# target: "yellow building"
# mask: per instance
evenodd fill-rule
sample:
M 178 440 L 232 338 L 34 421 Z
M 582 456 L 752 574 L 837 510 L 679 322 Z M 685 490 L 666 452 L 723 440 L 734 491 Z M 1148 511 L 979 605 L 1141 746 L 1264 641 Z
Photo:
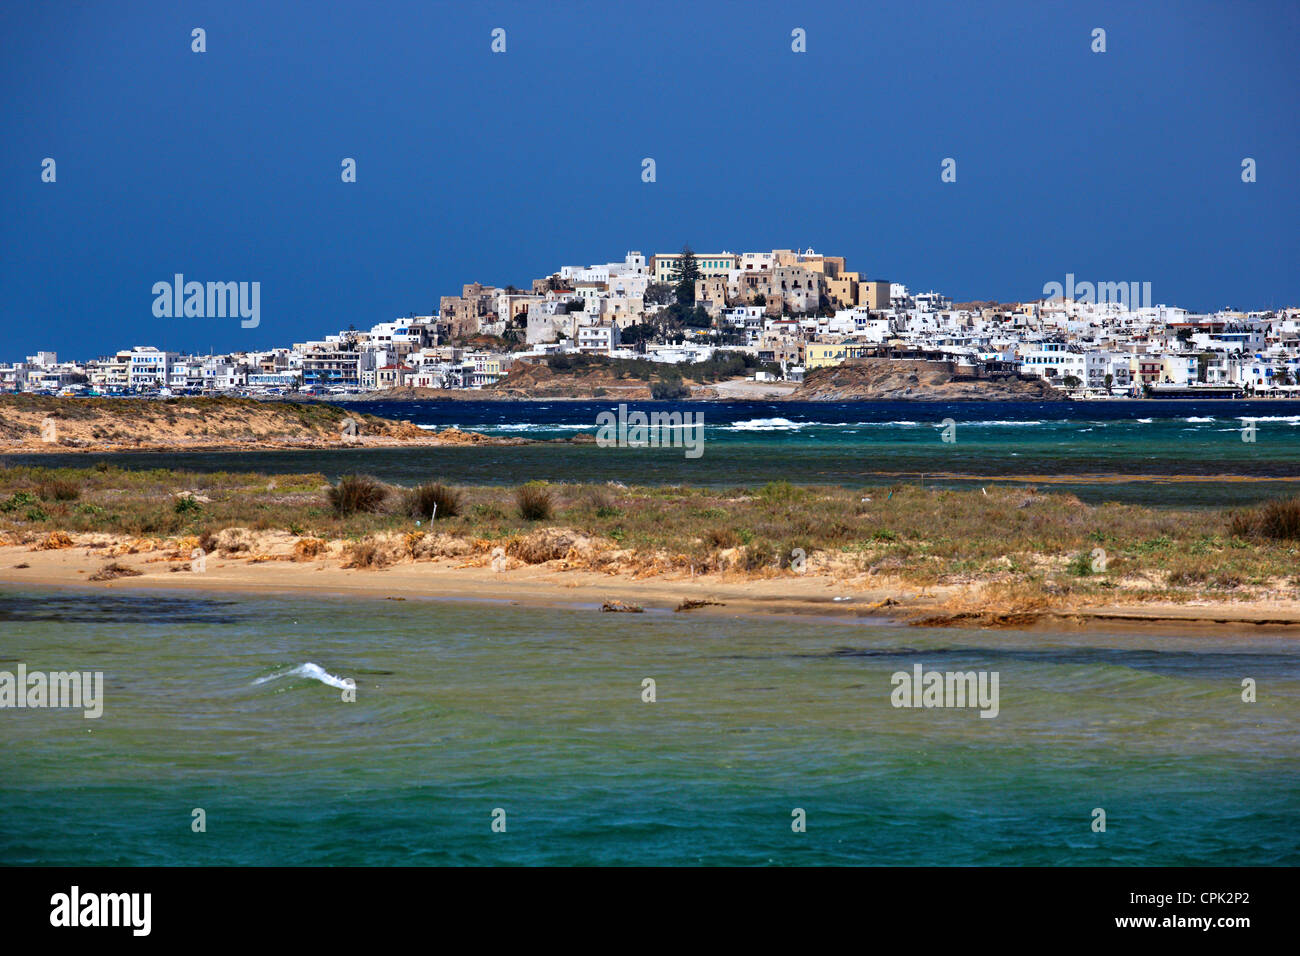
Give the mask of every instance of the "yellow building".
M 843 343 L 810 343 L 805 345 L 805 368 L 809 371 L 818 368 L 842 364 L 845 358 L 845 347 Z
M 839 365 L 849 359 L 862 358 L 876 346 L 867 343 L 846 340 L 838 343 L 810 342 L 805 345 L 805 368 L 811 370 L 816 368 Z
M 891 283 L 886 280 L 869 280 L 858 283 L 858 297 L 857 304 L 873 310 L 883 310 L 890 308 L 891 298 Z
M 735 254 L 729 253 L 708 254 L 696 253 L 695 258 L 700 274 L 703 278 L 719 277 L 726 278 L 737 266 L 739 257 Z M 655 283 L 674 283 L 678 281 L 678 272 L 681 254 L 657 254 L 651 257 L 650 267 Z
M 858 304 L 859 296 L 859 277 L 857 273 L 847 273 L 842 273 L 837 277 L 827 279 L 827 296 L 835 307 L 843 309 L 853 307 Z

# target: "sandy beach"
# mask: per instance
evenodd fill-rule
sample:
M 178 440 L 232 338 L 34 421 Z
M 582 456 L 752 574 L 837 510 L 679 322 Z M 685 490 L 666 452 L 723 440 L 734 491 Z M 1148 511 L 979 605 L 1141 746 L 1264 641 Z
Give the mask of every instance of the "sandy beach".
M 306 593 L 350 596 L 368 600 L 447 599 L 504 602 L 543 607 L 578 606 L 597 610 L 608 601 L 636 605 L 648 612 L 681 610 L 690 614 L 771 615 L 885 619 L 906 625 L 1032 629 L 1038 627 L 1112 630 L 1140 625 L 1184 629 L 1239 627 L 1252 633 L 1266 629 L 1300 633 L 1300 602 L 1292 600 L 1174 603 L 1161 602 L 1028 608 L 984 603 L 977 587 L 952 585 L 922 587 L 888 579 L 787 572 L 766 576 L 738 573 L 700 575 L 611 573 L 569 568 L 563 560 L 527 565 L 511 560 L 506 570 L 494 571 L 487 559 L 408 561 L 380 569 L 345 568 L 335 556 L 307 561 L 274 558 L 207 555 L 198 571 L 190 557 L 147 544 L 136 553 L 112 554 L 111 548 L 78 546 L 44 549 L 18 545 L 0 546 L 0 582 L 20 585 L 138 590 L 167 589 L 238 593 Z M 90 580 L 109 563 L 138 572 L 107 580 Z M 688 602 L 707 602 L 683 609 Z

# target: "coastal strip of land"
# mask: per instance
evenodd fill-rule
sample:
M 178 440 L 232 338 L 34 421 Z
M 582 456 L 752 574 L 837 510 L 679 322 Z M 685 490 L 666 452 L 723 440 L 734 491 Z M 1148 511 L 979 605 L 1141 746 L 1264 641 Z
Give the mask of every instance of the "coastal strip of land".
M 145 400 L 114 398 L 66 398 L 32 395 L 0 396 L 0 453 L 40 453 L 150 451 L 223 451 L 407 447 L 461 445 L 514 445 L 538 443 L 534 438 L 490 436 L 449 427 L 434 432 L 406 421 L 393 420 L 317 402 L 274 402 L 232 397 Z M 551 442 L 578 443 L 594 441 L 594 436 L 580 435 Z
M 101 464 L 88 468 L 0 468 L 0 582 L 32 585 L 338 593 L 379 598 L 449 597 L 699 613 L 776 613 L 889 617 L 926 626 L 1030 627 L 1042 622 L 1075 622 L 1083 626 L 1130 626 L 1137 623 L 1300 628 L 1300 499 L 1276 500 L 1252 508 L 1184 511 L 1115 504 L 1088 505 L 1072 495 L 1030 488 L 936 489 L 909 483 L 858 488 L 800 487 L 781 481 L 755 488 L 707 489 L 589 484 L 448 487 L 435 481 L 404 489 L 358 475 L 330 484 L 323 476 L 125 470 Z

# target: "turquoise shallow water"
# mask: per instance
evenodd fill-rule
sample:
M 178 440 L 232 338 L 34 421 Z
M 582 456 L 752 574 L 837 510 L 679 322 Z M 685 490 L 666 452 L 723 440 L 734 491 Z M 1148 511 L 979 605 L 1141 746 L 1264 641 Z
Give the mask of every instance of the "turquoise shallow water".
M 917 629 L 884 623 L 597 613 L 593 608 L 537 609 L 490 602 L 362 601 L 325 596 L 267 598 L 0 589 L 0 668 L 103 670 L 105 716 L 89 721 L 73 710 L 0 710 L 0 862 L 7 864 L 894 864 L 1228 865 L 1300 863 L 1300 670 L 1292 638 L 1234 633 L 1216 636 L 1059 634 Z M 997 671 L 1001 713 L 987 720 L 971 709 L 895 709 L 889 675 L 918 663 L 928 669 Z M 319 680 L 284 673 L 309 661 L 358 684 L 355 704 Z M 1240 701 L 1242 677 L 1258 681 L 1258 703 Z M 194 807 L 207 810 L 207 833 L 190 831 Z M 791 810 L 807 811 L 807 833 L 791 832 Z M 645 677 L 657 682 L 657 702 L 640 700 Z M 1108 813 L 1105 834 L 1089 827 L 1096 807 Z M 506 811 L 506 833 L 491 832 L 492 811 Z

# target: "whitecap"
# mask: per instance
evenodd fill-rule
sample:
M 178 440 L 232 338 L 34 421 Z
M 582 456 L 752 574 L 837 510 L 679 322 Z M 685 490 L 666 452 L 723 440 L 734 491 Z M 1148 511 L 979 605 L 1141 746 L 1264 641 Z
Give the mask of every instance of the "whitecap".
M 526 423 L 506 423 L 508 424 L 488 425 L 481 426 L 481 430 L 488 433 L 495 432 L 518 432 L 537 431 L 541 432 L 554 431 L 572 431 L 591 430 L 597 428 L 597 424 Z
M 330 674 L 318 665 L 312 662 L 307 662 L 296 667 L 270 675 L 256 679 L 253 684 L 260 684 L 283 677 L 294 676 L 309 678 L 339 689 L 351 689 L 355 687 L 355 683 L 351 678 L 343 679 Z
M 738 421 L 724 430 L 741 431 L 797 430 L 806 426 L 801 423 L 796 423 L 788 419 L 779 417 L 775 418 L 766 418 Z

